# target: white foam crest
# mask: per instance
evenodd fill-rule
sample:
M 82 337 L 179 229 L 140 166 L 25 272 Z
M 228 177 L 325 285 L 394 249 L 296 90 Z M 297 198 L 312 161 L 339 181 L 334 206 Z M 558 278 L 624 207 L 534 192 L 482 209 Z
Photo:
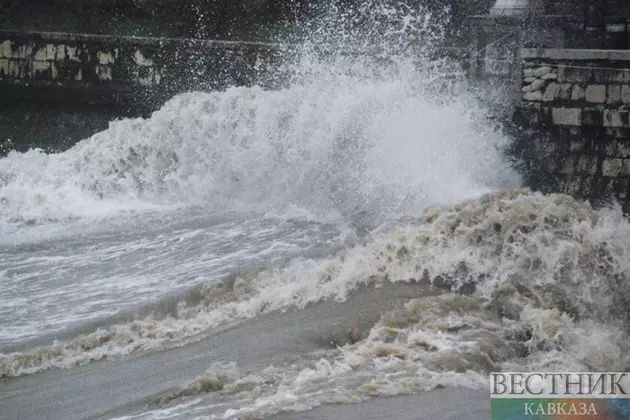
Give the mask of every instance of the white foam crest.
M 108 129 L 85 140 L 66 152 L 48 155 L 40 151 L 13 153 L 0 160 L 0 221 L 32 222 L 78 216 L 92 217 L 119 211 L 166 205 L 202 205 L 218 211 L 294 212 L 295 207 L 320 218 L 336 214 L 375 225 L 392 215 L 411 214 L 428 205 L 461 200 L 519 181 L 501 154 L 507 140 L 483 123 L 483 111 L 473 99 L 462 93 L 466 88 L 463 73 L 455 63 L 429 60 L 421 51 L 409 50 L 408 32 L 416 31 L 433 40 L 426 24 L 411 25 L 429 18 L 420 14 L 410 20 L 391 9 L 380 11 L 387 24 L 401 20 L 402 27 L 387 33 L 385 23 L 373 34 L 345 32 L 348 51 L 335 50 L 322 54 L 312 46 L 324 36 L 316 34 L 286 65 L 293 77 L 284 89 L 272 91 L 256 87 L 238 87 L 211 93 L 190 92 L 173 98 L 149 118 L 113 121 Z M 366 41 L 377 36 L 382 37 L 375 52 L 365 53 Z M 325 33 L 338 35 L 332 27 Z

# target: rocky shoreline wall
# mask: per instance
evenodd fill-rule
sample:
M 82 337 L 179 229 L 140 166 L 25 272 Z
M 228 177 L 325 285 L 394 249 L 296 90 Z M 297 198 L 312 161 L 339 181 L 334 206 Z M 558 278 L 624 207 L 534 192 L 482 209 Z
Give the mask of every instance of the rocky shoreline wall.
M 630 51 L 613 50 L 529 49 L 523 49 L 522 54 L 521 99 L 514 116 L 516 144 L 515 149 L 522 160 L 522 169 L 527 175 L 528 183 L 534 188 L 547 192 L 562 192 L 597 203 L 619 201 L 627 213 L 630 208 Z

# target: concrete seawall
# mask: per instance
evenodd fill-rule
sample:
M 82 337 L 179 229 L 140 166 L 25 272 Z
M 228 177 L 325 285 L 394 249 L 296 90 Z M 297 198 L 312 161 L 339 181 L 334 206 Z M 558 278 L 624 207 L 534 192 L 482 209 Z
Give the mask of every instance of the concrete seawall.
M 47 145 L 50 149 L 61 148 L 107 127 L 108 121 L 116 117 L 145 115 L 156 109 L 175 94 L 190 90 L 220 90 L 230 86 L 258 84 L 269 88 L 282 81 L 278 63 L 286 58 L 288 49 L 275 44 L 159 38 L 120 37 L 97 35 L 0 31 L 0 95 L 3 99 L 0 109 L 0 154 L 14 147 L 21 151 L 29 147 Z

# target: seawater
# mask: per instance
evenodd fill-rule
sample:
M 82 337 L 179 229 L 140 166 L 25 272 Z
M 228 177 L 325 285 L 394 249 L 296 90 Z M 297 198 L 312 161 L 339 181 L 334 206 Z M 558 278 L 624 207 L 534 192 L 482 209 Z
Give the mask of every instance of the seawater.
M 324 301 L 348 302 L 346 332 L 331 342 L 265 360 L 265 365 L 244 368 L 229 357 L 208 364 L 200 373 L 148 397 L 151 403 L 115 415 L 127 418 L 236 418 L 305 410 L 324 403 L 357 402 L 369 396 L 386 396 L 421 392 L 439 386 L 485 388 L 489 370 L 619 370 L 628 368 L 628 333 L 630 226 L 617 209 L 598 210 L 564 195 L 542 195 L 523 189 L 504 151 L 510 141 L 487 122 L 485 110 L 466 91 L 465 78 L 454 63 L 426 59 L 434 34 L 427 15 L 402 15 L 385 8 L 390 32 L 344 34 L 341 44 L 364 47 L 377 39 L 379 53 L 317 55 L 307 42 L 290 64 L 294 77 L 282 90 L 238 86 L 219 92 L 190 92 L 174 97 L 149 118 L 112 121 L 109 128 L 61 153 L 13 152 L 0 160 L 0 372 L 6 386 L 20 378 L 60 369 L 69 371 L 104 360 L 113 364 L 146 354 L 178 354 L 244 325 L 264 325 L 240 351 L 258 358 L 256 342 L 278 333 L 277 324 L 300 332 L 300 313 Z M 395 283 L 419 288 L 393 306 L 369 308 L 379 316 L 366 326 L 354 321 L 353 292 L 370 289 L 384 297 Z M 409 30 L 428 39 L 424 49 L 400 48 Z

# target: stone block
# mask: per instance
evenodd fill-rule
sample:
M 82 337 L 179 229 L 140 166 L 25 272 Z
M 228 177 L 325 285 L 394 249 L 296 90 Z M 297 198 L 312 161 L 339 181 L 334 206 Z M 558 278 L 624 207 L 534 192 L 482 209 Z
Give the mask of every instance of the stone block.
M 533 77 L 527 77 L 525 78 L 524 79 L 524 83 L 527 83 L 528 84 L 533 82 L 537 79 Z
M 523 68 L 523 77 L 526 78 L 530 78 L 534 76 L 534 72 L 533 69 L 529 68 L 525 68 L 524 70 Z
M 554 101 L 559 95 L 560 91 L 560 85 L 556 83 L 553 82 L 548 85 L 542 98 L 543 101 L 548 102 Z
M 33 59 L 37 61 L 46 61 L 46 48 L 44 47 L 37 49 L 34 52 Z
M 604 116 L 602 110 L 594 109 L 583 109 L 582 112 L 582 122 L 581 120 L 582 125 L 591 126 L 602 127 L 604 123 Z
M 27 79 L 31 78 L 32 71 L 31 62 L 27 60 L 9 60 L 8 67 L 8 75 L 16 78 Z
M 564 65 L 558 65 L 557 70 L 557 80 L 560 82 L 565 82 L 567 81 L 566 72 L 566 66 Z
M 569 157 L 565 159 L 558 165 L 558 172 L 562 174 L 572 175 L 575 171 L 575 161 L 573 157 Z
M 566 81 L 571 82 L 585 83 L 589 83 L 592 79 L 592 69 L 579 68 L 567 67 L 565 72 L 566 76 Z
M 622 102 L 626 103 L 630 103 L 630 85 L 623 85 L 621 88 L 621 98 Z
M 624 83 L 625 77 L 625 72 L 624 68 L 619 70 L 607 70 L 606 73 L 606 81 L 609 83 L 616 83 L 620 84 Z
M 610 104 L 614 104 L 620 102 L 621 102 L 621 86 L 619 85 L 610 85 L 609 87 L 608 85 L 608 90 L 607 103 Z
M 26 43 L 26 44 L 17 45 L 19 46 L 14 45 L 12 51 L 12 58 L 19 59 L 29 59 L 32 57 L 33 49 L 32 45 L 30 43 Z
M 47 71 L 50 69 L 51 63 L 47 61 L 33 61 L 32 65 L 33 67 L 33 71 L 36 72 Z
M 531 91 L 536 91 L 540 90 L 544 87 L 545 83 L 544 81 L 540 79 L 536 79 L 531 85 Z
M 95 72 L 98 78 L 102 81 L 111 81 L 112 79 L 112 70 L 110 66 L 97 65 L 95 69 Z
M 593 68 L 592 72 L 593 76 L 593 82 L 597 84 L 607 84 L 609 81 L 608 76 L 609 78 L 609 71 L 605 69 L 601 68 Z
M 154 62 L 151 58 L 146 58 L 143 53 L 139 50 L 137 50 L 134 55 L 134 60 L 137 65 L 145 67 L 153 66 Z
M 154 78 L 153 72 L 153 68 L 149 67 L 142 67 L 133 72 L 133 81 L 143 86 L 149 86 L 153 84 Z
M 39 61 L 51 61 L 56 59 L 57 47 L 51 43 L 46 45 L 35 49 L 33 59 Z
M 559 192 L 569 195 L 573 196 L 578 195 L 582 188 L 582 182 L 580 177 L 571 176 L 567 179 L 561 181 L 560 186 Z
M 71 46 L 65 46 L 67 60 L 77 61 L 81 61 L 80 60 L 77 53 L 77 47 Z
M 599 195 L 607 196 L 611 196 L 614 192 L 615 182 L 616 178 L 610 177 L 601 177 L 598 181 L 597 187 L 597 191 Z
M 1 43 L 0 44 L 0 58 L 11 58 L 12 56 L 12 43 L 10 40 L 6 40 Z
M 51 44 L 47 44 L 46 47 L 46 59 L 51 61 L 56 59 L 56 54 L 57 50 L 56 46 Z
M 56 55 L 56 59 L 62 61 L 66 59 L 66 52 L 65 45 L 61 44 L 59 45 L 58 46 L 57 44 L 55 53 Z
M 555 143 L 547 141 L 548 142 L 541 142 L 540 150 L 545 154 L 550 155 L 556 153 L 558 149 L 558 145 Z
M 562 125 L 577 126 L 581 125 L 582 113 L 580 108 L 552 108 L 552 119 L 554 124 L 558 125 Z
M 543 67 L 536 68 L 533 73 L 534 77 L 541 77 L 551 72 L 552 70 L 552 68 L 548 66 L 541 66 Z
M 109 64 L 113 64 L 115 61 L 114 55 L 112 53 L 105 51 L 98 51 L 97 54 L 97 59 L 99 63 L 99 64 L 104 66 Z
M 540 101 L 543 99 L 543 95 L 541 91 L 537 90 L 538 91 L 531 92 L 527 92 L 523 95 L 523 99 L 526 101 Z
M 626 139 L 621 139 L 619 140 L 614 140 L 608 143 L 605 150 L 606 156 L 611 157 L 630 158 L 630 140 Z
M 37 79 L 42 80 L 48 80 L 52 79 L 51 66 L 51 62 L 47 61 L 32 61 L 33 76 Z
M 542 80 L 557 80 L 558 76 L 556 73 L 548 73 L 541 77 Z
M 595 175 L 597 172 L 597 158 L 592 156 L 580 156 L 576 168 L 577 172 L 584 174 Z
M 627 141 L 630 137 L 630 128 L 615 128 L 614 130 L 614 134 L 615 138 L 622 139 L 624 140 L 622 141 Z
M 620 175 L 623 165 L 623 160 L 618 158 L 610 158 L 604 160 L 602 164 L 602 175 L 608 177 L 617 177 Z
M 580 190 L 582 194 L 587 195 L 591 194 L 595 185 L 596 185 L 596 181 L 597 177 L 589 176 L 585 176 L 581 185 L 581 189 Z
M 623 127 L 628 126 L 628 111 L 608 110 L 604 110 L 603 113 L 604 117 L 603 122 L 604 127 Z
M 580 86 L 578 85 L 574 85 L 572 90 L 571 99 L 575 101 L 582 100 L 585 98 L 585 93 L 584 89 Z
M 616 151 L 615 156 L 627 158 L 630 157 L 630 139 L 625 139 L 616 142 Z
M 541 59 L 562 60 L 592 61 L 597 60 L 605 60 L 611 58 L 611 51 L 607 50 L 596 50 L 553 48 L 547 48 L 545 49 L 523 49 L 523 57 L 532 60 L 537 58 Z M 630 55 L 621 51 L 620 57 L 627 57 Z
M 610 50 L 608 53 L 608 57 L 610 60 L 617 61 L 630 61 L 630 51 L 626 50 Z
M 559 99 L 567 100 L 571 98 L 572 85 L 568 83 L 564 83 L 560 85 L 559 96 L 558 94 Z
M 589 85 L 586 89 L 585 94 L 585 98 L 587 102 L 594 103 L 602 103 L 606 102 L 606 85 Z
M 3 77 L 8 75 L 9 63 L 10 60 L 6 59 L 0 59 L 0 77 Z
M 586 140 L 584 139 L 575 139 L 577 140 L 572 140 L 570 144 L 570 152 L 573 153 L 580 152 L 584 151 L 586 144 Z
M 20 69 L 19 64 L 17 60 L 9 60 L 8 65 L 7 72 L 7 76 L 14 77 L 19 77 L 20 75 Z

